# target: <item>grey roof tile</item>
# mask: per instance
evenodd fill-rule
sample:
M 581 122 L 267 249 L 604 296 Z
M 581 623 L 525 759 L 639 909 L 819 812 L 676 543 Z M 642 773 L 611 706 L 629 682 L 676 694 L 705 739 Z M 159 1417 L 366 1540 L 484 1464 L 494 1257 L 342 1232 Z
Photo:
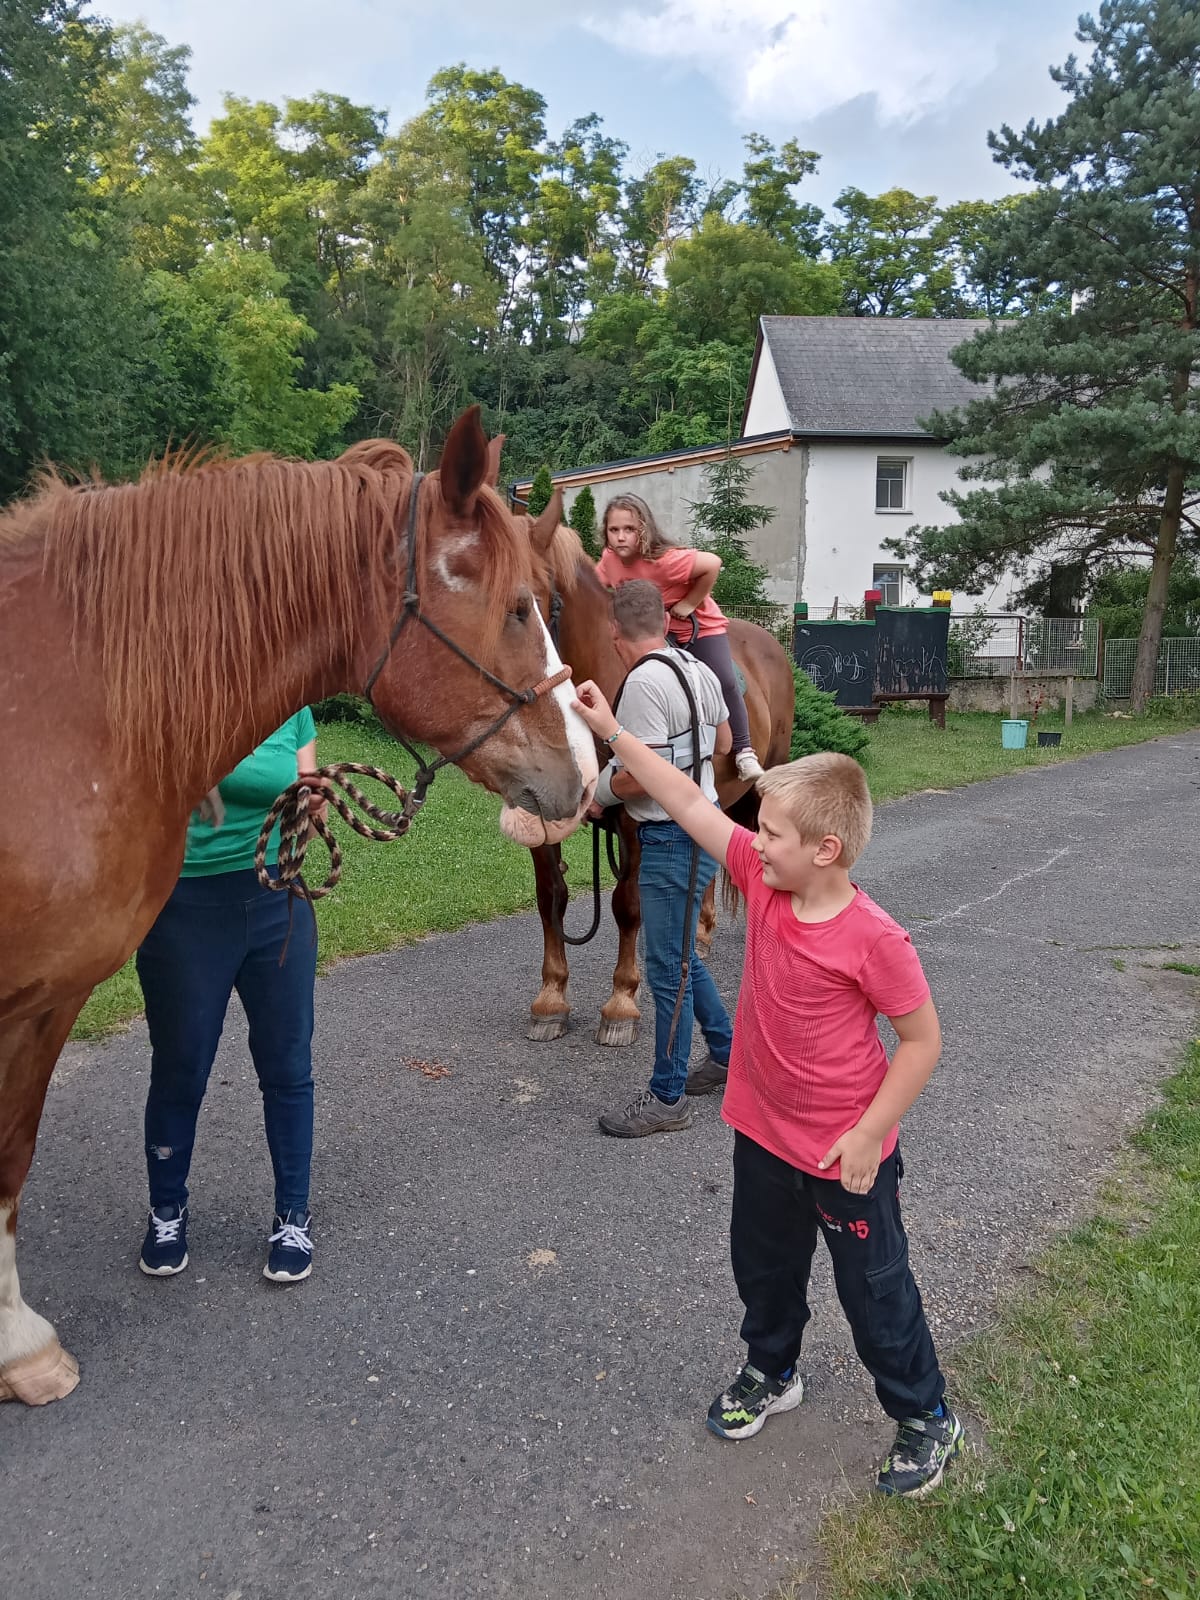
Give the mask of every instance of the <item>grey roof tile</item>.
M 765 316 L 761 320 L 763 336 L 775 364 L 794 431 L 806 433 L 928 437 L 917 420 L 964 404 L 987 393 L 989 386 L 975 384 L 964 377 L 948 358 L 952 349 L 989 325 L 986 320 Z

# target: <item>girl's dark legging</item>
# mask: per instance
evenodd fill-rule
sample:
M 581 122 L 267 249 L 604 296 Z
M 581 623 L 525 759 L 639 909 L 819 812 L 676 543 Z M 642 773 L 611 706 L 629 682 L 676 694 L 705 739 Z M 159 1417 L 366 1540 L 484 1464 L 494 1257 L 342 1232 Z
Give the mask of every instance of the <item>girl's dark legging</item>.
M 697 638 L 685 648 L 712 670 L 719 680 L 728 711 L 733 753 L 736 754 L 751 747 L 751 739 L 744 697 L 739 690 L 727 632 Z M 681 645 L 680 639 L 671 641 Z

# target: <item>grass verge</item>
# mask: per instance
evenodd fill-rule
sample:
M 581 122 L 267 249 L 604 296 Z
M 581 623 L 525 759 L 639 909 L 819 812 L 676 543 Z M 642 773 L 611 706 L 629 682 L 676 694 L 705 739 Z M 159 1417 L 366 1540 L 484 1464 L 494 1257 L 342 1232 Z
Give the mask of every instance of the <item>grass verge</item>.
M 1037 1286 L 1006 1309 L 996 1330 L 954 1353 L 954 1397 L 984 1423 L 988 1454 L 967 1453 L 935 1496 L 918 1503 L 861 1502 L 827 1519 L 822 1538 L 826 1564 L 819 1591 L 841 1600 L 1128 1600 L 1138 1595 L 1191 1600 L 1200 1592 L 1200 1046 L 1198 1039 L 1105 1195 L 1100 1214 L 1052 1248 L 1036 1268 Z
M 385 950 L 419 937 L 532 907 L 536 901 L 530 855 L 499 836 L 497 825 L 499 802 L 451 769 L 439 775 L 425 809 L 406 839 L 389 845 L 371 844 L 335 821 L 344 849 L 343 879 L 335 894 L 317 904 L 323 969 L 345 957 Z M 1090 715 L 1076 718 L 1059 749 L 1001 750 L 998 717 L 976 714 L 950 714 L 945 732 L 935 728 L 921 711 L 894 711 L 881 716 L 862 759 L 877 802 L 925 789 L 961 786 L 1025 766 L 1057 764 L 1090 753 L 1181 731 L 1187 723 L 1171 718 L 1115 719 Z M 318 728 L 319 759 L 324 763 L 343 760 L 379 765 L 408 783 L 413 767 L 397 744 L 360 723 L 331 723 Z M 131 962 L 92 994 L 79 1017 L 73 1038 L 98 1038 L 141 1012 L 141 994 Z M 569 881 L 577 887 L 591 882 L 590 830 L 582 830 L 565 845 Z M 587 910 L 576 906 L 570 926 L 586 925 Z
M 897 709 L 885 711 L 871 730 L 871 743 L 862 758 L 876 803 L 924 789 L 958 787 L 1026 767 L 1055 765 L 1094 753 L 1185 731 L 1193 718 L 1154 716 L 1116 718 L 1094 714 L 1077 716 L 1068 730 L 1060 718 L 1041 718 L 1029 728 L 1029 747 L 1015 752 L 1000 747 L 1000 718 L 989 714 L 949 714 L 945 731 L 935 728 L 922 709 Z M 1036 731 L 1062 732 L 1063 743 L 1055 748 L 1037 748 Z

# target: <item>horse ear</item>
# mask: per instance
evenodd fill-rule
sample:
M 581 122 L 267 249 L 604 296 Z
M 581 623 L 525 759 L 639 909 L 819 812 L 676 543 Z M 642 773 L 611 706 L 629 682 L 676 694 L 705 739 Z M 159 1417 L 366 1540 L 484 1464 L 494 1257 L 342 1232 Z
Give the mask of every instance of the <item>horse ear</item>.
M 439 470 L 443 499 L 451 511 L 461 515 L 470 512 L 488 476 L 489 466 L 488 443 L 480 422 L 480 408 L 477 404 L 468 408 L 453 425 L 444 445 Z
M 555 485 L 551 499 L 533 523 L 531 534 L 532 543 L 539 553 L 544 555 L 547 551 L 554 534 L 563 519 L 563 499 L 561 487 Z
M 488 460 L 488 468 L 487 483 L 494 489 L 499 489 L 502 450 L 506 440 L 506 435 L 500 433 L 490 441 L 487 448 Z

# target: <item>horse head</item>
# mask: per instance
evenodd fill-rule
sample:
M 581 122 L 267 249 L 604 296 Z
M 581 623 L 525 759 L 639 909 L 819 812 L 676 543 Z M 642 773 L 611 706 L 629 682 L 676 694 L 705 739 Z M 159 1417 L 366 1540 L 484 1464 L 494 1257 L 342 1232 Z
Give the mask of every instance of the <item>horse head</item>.
M 557 842 L 578 826 L 596 781 L 597 766 L 592 735 L 572 708 L 573 690 L 569 680 L 553 683 L 563 666 L 534 598 L 532 552 L 519 527 L 487 480 L 492 469 L 477 406 L 460 416 L 447 438 L 439 469 L 418 485 L 410 539 L 398 528 L 398 545 L 408 557 L 408 574 L 399 570 L 401 590 L 386 649 L 369 674 L 371 698 L 383 721 L 395 731 L 431 744 L 474 780 L 503 796 L 502 831 L 523 846 Z

